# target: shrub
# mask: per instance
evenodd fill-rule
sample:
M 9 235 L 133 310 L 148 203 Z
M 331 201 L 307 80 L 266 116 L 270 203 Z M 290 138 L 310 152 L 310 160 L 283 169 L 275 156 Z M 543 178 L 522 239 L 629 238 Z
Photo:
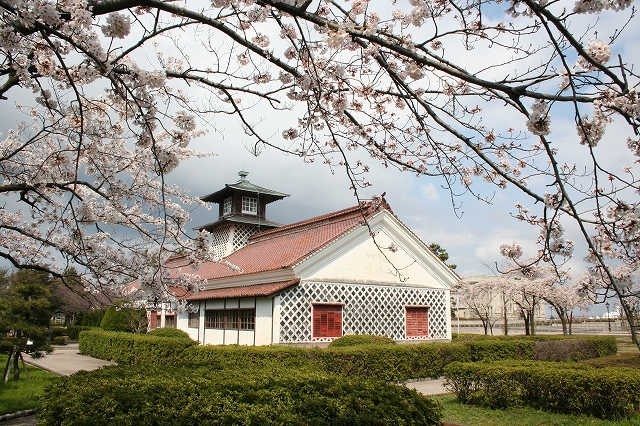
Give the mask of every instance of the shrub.
M 614 337 L 596 336 L 583 336 L 579 337 L 550 338 L 547 340 L 541 340 L 536 342 L 533 359 L 537 360 L 566 362 L 567 361 L 577 361 L 596 358 L 613 355 L 617 353 L 617 343 Z
M 552 411 L 587 414 L 607 418 L 619 418 L 631 415 L 640 405 L 640 394 L 636 391 L 640 386 L 640 377 L 635 369 L 607 368 L 597 369 L 587 365 L 530 361 L 522 362 L 506 362 L 474 363 L 453 363 L 445 368 L 446 386 L 450 387 L 461 402 L 486 405 L 494 408 L 527 405 Z
M 397 344 L 394 340 L 385 336 L 369 335 L 346 335 L 332 341 L 328 346 L 331 347 L 340 347 L 355 346 L 369 344 Z
M 38 419 L 40 425 L 78 424 L 105 425 L 119 424 L 154 425 L 197 424 L 247 424 L 266 425 L 270 424 L 351 425 L 437 425 L 441 416 L 439 404 L 413 390 L 379 381 L 359 378 L 354 379 L 303 369 L 276 368 L 272 369 L 259 369 L 243 368 L 219 370 L 208 367 L 127 366 L 114 366 L 89 373 L 81 372 L 62 379 L 51 386 L 43 397 Z
M 535 346 L 536 343 L 531 339 L 526 339 L 521 338 L 517 339 L 482 339 L 472 340 L 466 343 L 470 350 L 470 355 L 471 361 L 509 360 L 524 360 L 533 358 Z
M 59 345 L 59 346 L 67 344 L 66 343 L 66 338 L 63 336 L 56 336 L 58 337 L 54 337 L 52 343 L 54 345 Z
M 6 353 L 6 354 L 10 353 L 13 347 L 14 347 L 14 343 L 12 341 L 6 340 L 2 339 L 4 340 L 0 340 L 0 353 Z
M 163 328 L 156 328 L 147 334 L 159 337 L 176 338 L 191 339 L 188 333 L 184 331 L 174 328 Z
M 74 321 L 74 325 L 76 326 L 95 327 L 99 327 L 104 315 L 106 309 L 98 309 L 87 312 L 80 312 L 76 313 Z
M 181 357 L 186 349 L 198 343 L 190 339 L 181 339 L 144 335 L 139 335 L 123 332 L 112 332 L 95 329 L 82 332 L 79 337 L 79 347 L 80 353 L 101 359 L 114 361 L 120 364 L 171 364 L 182 363 Z
M 60 336 L 67 336 L 67 331 L 66 327 L 51 327 L 50 330 L 52 331 L 53 337 Z
M 79 326 L 73 325 L 75 326 L 68 326 L 67 329 L 67 334 L 70 340 L 74 340 L 77 341 L 79 337 L 80 332 L 87 330 L 98 329 L 99 329 L 99 327 L 87 326 Z
M 146 330 L 147 318 L 146 310 L 144 308 L 138 309 L 127 307 L 130 302 L 122 301 L 111 306 L 107 309 L 100 323 L 100 327 L 107 331 L 132 332 L 139 333 Z

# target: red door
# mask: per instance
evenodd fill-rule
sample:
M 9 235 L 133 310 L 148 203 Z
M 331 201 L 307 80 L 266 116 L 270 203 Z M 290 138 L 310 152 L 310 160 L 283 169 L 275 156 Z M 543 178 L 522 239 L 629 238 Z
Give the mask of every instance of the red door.
M 406 307 L 406 337 L 428 337 L 428 307 Z
M 321 338 L 342 337 L 342 305 L 313 305 L 313 338 Z

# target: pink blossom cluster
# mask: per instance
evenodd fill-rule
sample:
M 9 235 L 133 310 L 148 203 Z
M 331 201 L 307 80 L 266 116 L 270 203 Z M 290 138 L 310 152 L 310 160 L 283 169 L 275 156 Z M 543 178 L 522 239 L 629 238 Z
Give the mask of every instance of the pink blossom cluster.
M 551 133 L 550 125 L 550 113 L 549 106 L 544 101 L 536 100 L 531 107 L 531 112 L 526 123 L 528 130 L 535 135 L 545 136 Z
M 609 61 L 612 55 L 612 52 L 609 45 L 602 40 L 594 39 L 589 39 L 589 45 L 584 50 L 588 55 L 590 60 L 581 56 L 578 59 L 577 65 L 584 71 L 591 71 L 595 70 L 595 67 L 591 60 L 598 64 L 604 65 Z

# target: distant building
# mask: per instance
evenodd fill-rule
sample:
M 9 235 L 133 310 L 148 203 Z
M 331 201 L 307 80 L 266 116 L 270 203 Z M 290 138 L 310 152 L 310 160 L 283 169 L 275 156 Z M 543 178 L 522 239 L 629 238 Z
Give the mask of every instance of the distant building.
M 255 345 L 282 344 L 310 344 L 329 341 L 347 334 L 367 334 L 384 335 L 397 340 L 447 340 L 451 339 L 450 290 L 458 281 L 458 277 L 396 217 L 383 197 L 360 205 L 285 226 L 266 220 L 266 204 L 282 199 L 289 195 L 250 184 L 244 171 L 239 182 L 207 196 L 203 200 L 220 204 L 218 220 L 198 228 L 213 233 L 215 254 L 224 254 L 218 262 L 206 262 L 193 269 L 185 257 L 173 257 L 166 264 L 177 272 L 197 273 L 206 282 L 197 293 L 189 292 L 181 296 L 192 305 L 191 313 L 175 314 L 164 308 L 153 325 L 176 326 L 203 344 L 232 344 Z
M 511 300 L 504 300 L 502 293 L 497 292 L 491 296 L 490 316 L 494 318 L 504 318 L 505 311 L 508 320 L 521 320 L 522 316 L 520 308 Z M 464 300 L 457 298 L 454 291 L 453 299 L 456 301 L 456 314 L 462 319 L 478 319 L 477 315 L 464 303 Z M 547 318 L 546 311 L 546 304 L 541 298 L 535 312 L 535 318 L 540 319 Z M 477 276 L 464 277 L 464 281 L 470 282 L 487 280 L 496 277 L 487 275 L 479 275 Z

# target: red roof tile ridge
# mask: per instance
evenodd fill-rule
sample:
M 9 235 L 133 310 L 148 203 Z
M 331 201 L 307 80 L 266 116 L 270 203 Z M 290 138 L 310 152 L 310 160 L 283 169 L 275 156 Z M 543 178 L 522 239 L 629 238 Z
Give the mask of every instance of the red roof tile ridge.
M 369 215 L 368 210 L 368 202 L 367 205 L 361 206 L 354 206 L 349 208 L 334 212 L 312 218 L 306 220 L 256 234 L 250 237 L 249 242 L 253 242 L 260 241 L 287 233 L 299 231 L 313 226 L 317 226 L 328 223 L 334 223 L 343 220 L 347 220 L 353 218 L 353 213 L 360 212 L 365 215 L 365 217 Z
M 359 226 L 364 224 L 364 222 L 356 225 L 352 226 L 340 233 L 336 235 L 332 238 L 323 244 L 316 247 L 312 250 L 297 259 L 291 263 L 290 267 L 293 267 L 301 263 L 313 255 L 323 250 L 337 240 L 342 237 L 352 232 Z M 387 210 L 386 208 L 379 210 L 370 210 L 366 213 L 368 214 L 367 221 L 375 216 L 383 210 Z

